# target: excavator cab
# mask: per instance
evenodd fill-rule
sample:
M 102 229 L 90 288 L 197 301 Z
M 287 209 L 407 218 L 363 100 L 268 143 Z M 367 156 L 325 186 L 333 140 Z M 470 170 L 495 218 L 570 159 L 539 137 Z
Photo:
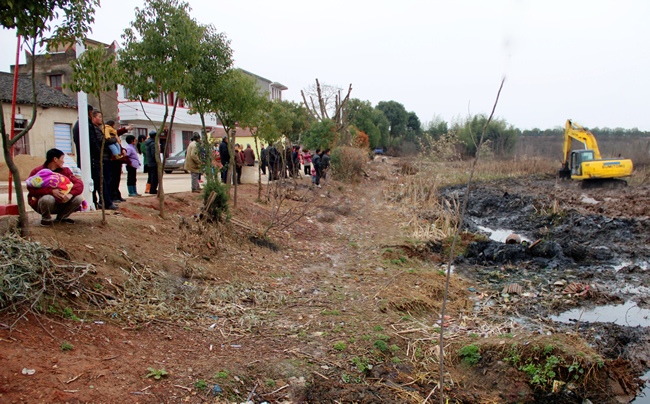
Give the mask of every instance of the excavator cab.
M 587 161 L 591 161 L 595 160 L 595 154 L 593 150 L 585 149 L 587 150 L 577 150 L 571 152 L 571 175 L 575 176 L 579 176 L 583 174 L 582 171 L 582 163 Z

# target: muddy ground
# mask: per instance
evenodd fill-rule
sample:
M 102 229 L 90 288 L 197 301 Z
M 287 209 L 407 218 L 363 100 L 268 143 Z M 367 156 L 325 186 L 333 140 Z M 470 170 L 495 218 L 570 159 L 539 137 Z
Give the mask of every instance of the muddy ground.
M 257 200 L 256 186 L 242 186 L 231 224 L 219 225 L 195 221 L 202 202 L 196 194 L 177 194 L 167 197 L 168 219 L 158 218 L 157 202 L 151 198 L 131 198 L 116 215 L 111 213 L 107 225 L 100 225 L 98 212 L 77 216 L 75 226 L 35 227 L 32 239 L 58 251 L 55 261 L 91 264 L 77 289 L 47 295 L 23 318 L 24 307 L 4 312 L 0 321 L 0 396 L 3 402 L 204 402 L 410 403 L 439 400 L 437 342 L 445 280 L 444 267 L 451 240 L 413 240 L 406 234 L 402 207 L 386 200 L 384 189 L 403 180 L 398 166 L 390 161 L 369 163 L 369 177 L 356 186 L 331 181 L 321 190 L 308 190 L 308 179 L 292 184 L 291 207 L 306 199 L 310 208 L 295 224 L 270 230 L 268 240 L 257 237 L 269 222 L 272 204 Z M 648 300 L 649 190 L 644 186 L 615 191 L 582 190 L 572 183 L 558 183 L 548 176 L 474 184 L 452 279 L 446 315 L 445 396 L 452 402 L 629 402 L 640 389 L 638 377 L 649 368 L 648 327 L 627 325 Z M 574 320 L 553 321 L 553 317 L 570 309 L 621 305 L 632 304 L 620 323 Z M 530 241 L 525 245 L 490 241 L 491 230 L 510 230 Z M 440 189 L 442 199 L 463 197 L 464 187 Z M 474 346 L 480 354 L 475 363 L 463 349 Z M 559 363 L 543 371 L 553 359 Z

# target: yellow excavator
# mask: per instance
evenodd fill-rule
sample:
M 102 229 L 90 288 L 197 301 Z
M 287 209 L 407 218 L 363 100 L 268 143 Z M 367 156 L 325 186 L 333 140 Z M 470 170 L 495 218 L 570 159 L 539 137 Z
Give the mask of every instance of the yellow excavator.
M 602 158 L 594 135 L 583 127 L 569 120 L 566 122 L 563 152 L 563 167 L 559 171 L 560 178 L 569 178 L 582 180 L 582 188 L 626 186 L 628 182 L 619 178 L 632 175 L 633 169 L 632 160 L 619 157 L 606 159 Z M 571 150 L 572 140 L 574 139 L 584 144 L 584 149 Z

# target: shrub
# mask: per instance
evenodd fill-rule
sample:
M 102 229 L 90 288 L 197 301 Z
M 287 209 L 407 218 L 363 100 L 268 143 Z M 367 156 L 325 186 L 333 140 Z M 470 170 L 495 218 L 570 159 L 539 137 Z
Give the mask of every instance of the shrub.
M 478 346 L 473 344 L 465 346 L 459 350 L 459 356 L 461 356 L 464 363 L 468 365 L 473 366 L 477 364 L 481 357 Z
M 352 147 L 336 147 L 331 153 L 331 165 L 333 177 L 338 180 L 353 182 L 358 182 L 363 173 L 363 169 L 368 159 L 368 152 L 364 149 Z
M 204 188 L 203 187 L 204 195 L 203 193 L 204 204 L 207 203 L 212 191 L 216 192 L 216 197 L 209 210 L 208 211 L 209 218 L 216 221 L 223 221 L 227 219 L 228 215 L 228 193 L 225 186 L 216 180 L 216 178 L 211 178 L 207 177 Z

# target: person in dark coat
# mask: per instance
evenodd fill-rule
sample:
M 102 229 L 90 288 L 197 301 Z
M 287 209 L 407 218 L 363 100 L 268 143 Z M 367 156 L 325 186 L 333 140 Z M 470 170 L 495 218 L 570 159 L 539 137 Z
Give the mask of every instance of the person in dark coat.
M 269 168 L 269 181 L 271 181 L 277 176 L 278 166 L 279 154 L 276 148 L 271 144 L 270 144 L 267 149 Z
M 147 164 L 148 170 L 148 182 L 150 185 L 149 190 L 149 194 L 157 195 L 158 181 L 158 171 L 156 158 L 155 143 L 156 131 L 151 131 L 149 134 L 149 138 L 145 142 L 145 156 Z
M 268 149 L 265 148 L 263 144 L 260 144 L 261 151 L 260 152 L 260 168 L 263 175 L 267 174 L 266 173 L 266 168 L 268 164 Z
M 227 178 L 229 166 L 230 158 L 230 154 L 228 148 L 228 140 L 227 136 L 224 136 L 219 146 L 219 150 L 220 160 L 222 165 L 221 178 L 223 184 L 227 184 Z
M 321 188 L 320 183 L 321 173 L 322 175 L 321 167 L 322 157 L 320 153 L 320 149 L 317 149 L 312 159 L 312 162 L 314 166 L 314 168 L 316 172 L 316 176 L 315 181 L 316 187 Z
M 99 196 L 99 204 L 105 206 L 106 209 L 117 210 L 118 208 L 113 202 L 111 194 L 111 176 L 110 161 L 112 154 L 107 146 L 118 142 L 115 138 L 104 140 L 104 150 L 102 155 L 101 150 L 102 140 L 104 139 L 102 115 L 100 111 L 94 110 L 92 113 L 92 120 L 94 128 L 94 133 L 90 135 L 91 140 L 94 136 L 94 141 L 96 148 L 95 152 L 92 151 L 93 147 L 91 147 L 91 166 L 93 175 L 94 189 Z M 103 180 L 103 195 L 99 195 L 100 189 L 100 184 Z M 103 170 L 103 178 L 100 176 Z M 97 199 L 94 195 L 93 200 Z
M 79 124 L 78 119 L 73 128 L 73 138 L 75 145 L 77 162 L 77 166 L 82 170 L 81 163 L 80 143 Z M 94 125 L 92 122 L 92 113 L 94 109 L 92 105 L 88 104 L 87 106 L 88 112 L 88 121 L 89 135 L 94 133 Z M 94 148 L 98 155 L 99 147 L 92 147 L 96 145 L 95 140 L 91 135 L 90 141 L 91 156 Z
M 322 154 L 321 161 L 321 176 L 323 179 L 327 179 L 327 173 L 329 172 L 330 162 L 330 149 L 326 149 Z

